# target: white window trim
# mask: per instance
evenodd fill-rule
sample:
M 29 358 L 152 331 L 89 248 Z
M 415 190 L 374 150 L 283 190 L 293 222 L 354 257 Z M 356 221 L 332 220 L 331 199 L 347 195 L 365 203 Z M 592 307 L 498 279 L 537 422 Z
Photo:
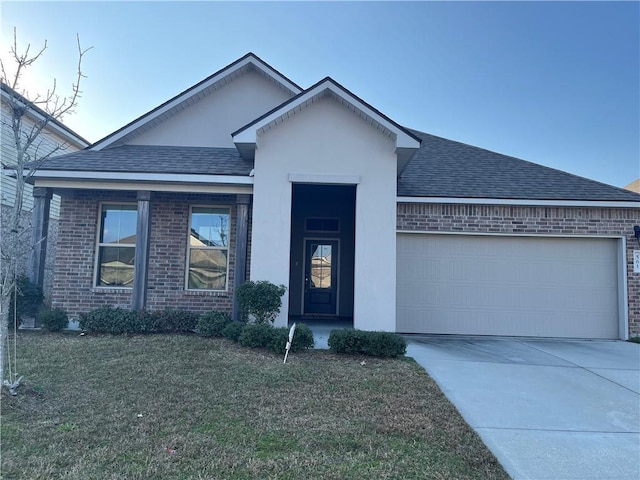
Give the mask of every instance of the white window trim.
M 184 285 L 185 291 L 190 292 L 228 292 L 229 286 L 230 251 L 231 239 L 231 218 L 232 214 L 230 205 L 215 205 L 195 204 L 189 206 L 189 217 L 188 222 L 186 254 L 185 264 Z M 228 245 L 225 247 L 193 247 L 197 250 L 227 250 L 227 259 L 225 283 L 224 289 L 199 289 L 189 288 L 189 271 L 190 253 L 192 249 L 190 241 L 192 221 L 193 208 L 216 208 L 228 210 L 229 220 L 229 230 Z
M 92 289 L 105 290 L 123 289 L 128 290 L 132 290 L 134 286 L 114 286 L 98 285 L 99 257 L 100 259 L 100 248 L 106 246 L 114 246 L 113 244 L 100 242 L 100 236 L 103 226 L 103 206 L 136 206 L 138 205 L 134 202 L 103 201 L 105 202 L 99 202 L 98 217 L 95 242 L 94 267 Z M 117 244 L 118 247 L 133 247 L 135 250 L 136 244 Z M 134 270 L 134 278 L 135 276 L 135 268 Z

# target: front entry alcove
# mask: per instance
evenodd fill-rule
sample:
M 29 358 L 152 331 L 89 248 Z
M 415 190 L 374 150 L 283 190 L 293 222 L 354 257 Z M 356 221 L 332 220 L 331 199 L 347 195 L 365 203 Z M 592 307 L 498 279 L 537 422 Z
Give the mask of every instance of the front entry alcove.
M 340 326 L 353 323 L 354 295 L 355 206 L 356 198 L 356 185 L 299 184 L 293 183 L 292 188 L 290 272 L 289 283 L 289 321 L 305 321 Z

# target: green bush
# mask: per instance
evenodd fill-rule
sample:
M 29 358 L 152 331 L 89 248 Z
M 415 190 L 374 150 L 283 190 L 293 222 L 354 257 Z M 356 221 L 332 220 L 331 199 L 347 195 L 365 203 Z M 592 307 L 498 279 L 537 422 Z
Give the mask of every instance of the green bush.
M 240 345 L 251 348 L 265 347 L 269 347 L 273 341 L 273 338 L 275 329 L 269 323 L 252 323 L 245 326 L 238 340 Z
M 237 321 L 233 321 L 227 325 L 222 331 L 222 336 L 235 342 L 238 342 L 241 335 L 246 324 Z
M 180 333 L 191 332 L 196 328 L 199 319 L 199 315 L 188 311 L 167 309 L 163 311 L 157 311 L 150 313 L 152 320 L 152 327 L 150 331 L 162 333 Z
M 406 342 L 403 337 L 394 333 L 384 332 L 374 332 L 359 330 L 332 330 L 330 334 L 328 342 L 329 348 L 337 353 L 352 354 L 357 354 L 382 357 L 395 357 L 404 355 L 406 352 Z
M 58 308 L 50 308 L 46 307 L 39 310 L 37 317 L 41 324 L 42 328 L 52 332 L 59 332 L 68 327 L 68 316 L 65 310 Z
M 312 331 L 306 324 L 297 324 L 292 344 L 290 350 L 291 352 L 295 352 L 315 347 L 314 346 L 314 340 Z M 268 348 L 276 353 L 284 354 L 286 350 L 286 343 L 288 342 L 289 328 L 285 327 L 273 328 L 272 340 Z
M 287 289 L 282 285 L 275 285 L 267 281 L 247 281 L 238 288 L 237 293 L 238 302 L 242 316 L 244 322 L 252 320 L 258 323 L 272 323 L 278 314 L 282 304 L 281 298 Z
M 86 313 L 79 314 L 79 325 L 81 329 L 91 332 L 100 333 L 118 334 L 127 333 L 138 333 L 151 331 L 151 323 L 149 315 L 145 312 L 138 312 L 117 307 L 107 306 L 103 306 Z
M 31 282 L 25 275 L 16 278 L 16 289 L 12 290 L 11 301 L 9 312 L 9 327 L 13 329 L 15 322 L 15 317 L 17 316 L 17 324 L 19 327 L 22 322 L 23 317 L 28 316 L 36 317 L 38 310 L 43 307 L 43 302 L 44 296 L 41 288 Z M 16 316 L 14 316 L 14 304 L 15 308 Z
M 204 336 L 211 337 L 221 337 L 224 328 L 232 322 L 229 314 L 225 312 L 213 311 L 201 316 L 198 323 L 197 328 L 198 333 Z
M 194 331 L 200 316 L 191 312 L 176 310 L 169 310 L 152 312 L 140 311 L 134 311 L 117 307 L 104 306 L 89 312 L 81 314 L 79 318 L 79 325 L 82 330 L 99 333 L 119 334 L 128 333 L 180 333 Z

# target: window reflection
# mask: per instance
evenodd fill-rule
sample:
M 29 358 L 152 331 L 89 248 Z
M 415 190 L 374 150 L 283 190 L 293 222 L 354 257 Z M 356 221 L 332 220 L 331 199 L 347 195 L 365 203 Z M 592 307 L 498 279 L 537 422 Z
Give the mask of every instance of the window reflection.
M 332 265 L 332 245 L 318 244 L 312 244 L 311 249 L 312 253 L 310 261 L 311 263 L 311 288 L 331 288 L 331 283 L 332 279 L 331 275 Z
M 230 222 L 230 208 L 218 207 L 194 207 L 191 210 L 189 243 L 188 248 L 187 289 L 220 290 L 225 290 L 227 286 L 228 254 Z
M 115 205 L 103 204 L 102 208 L 97 253 L 98 257 L 97 262 L 96 287 L 131 287 L 134 279 L 134 270 L 136 235 L 137 217 L 137 205 Z

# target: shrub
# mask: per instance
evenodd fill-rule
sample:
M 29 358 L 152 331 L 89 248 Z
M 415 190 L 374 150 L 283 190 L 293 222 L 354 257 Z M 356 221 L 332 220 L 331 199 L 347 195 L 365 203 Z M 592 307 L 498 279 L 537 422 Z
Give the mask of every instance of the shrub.
M 237 321 L 233 321 L 227 325 L 222 331 L 222 336 L 235 342 L 238 342 L 239 338 L 241 335 L 246 324 Z
M 117 307 L 103 306 L 86 313 L 79 314 L 79 325 L 82 330 L 99 333 L 121 334 L 124 333 L 139 333 L 151 331 L 152 327 L 151 317 L 148 313 L 134 311 Z
M 275 329 L 269 323 L 252 323 L 245 326 L 238 340 L 240 345 L 251 348 L 265 347 L 269 347 L 273 341 L 274 333 Z
M 9 312 L 9 327 L 13 328 L 15 321 L 17 315 L 17 325 L 20 326 L 23 316 L 35 316 L 40 308 L 42 308 L 44 296 L 41 288 L 34 284 L 25 276 L 20 276 L 16 278 L 16 286 L 11 295 L 11 302 Z M 14 317 L 14 301 L 15 303 L 15 311 L 16 315 Z
M 223 329 L 232 322 L 228 313 L 224 312 L 213 311 L 201 316 L 198 323 L 197 328 L 198 333 L 204 336 L 213 337 L 221 337 Z
M 49 308 L 45 307 L 39 311 L 37 317 L 41 323 L 42 327 L 47 330 L 53 332 L 59 332 L 68 327 L 68 316 L 65 310 L 58 308 Z
M 635 337 L 630 337 L 628 340 L 629 342 L 638 343 L 640 344 L 640 336 L 633 336 Z
M 406 342 L 403 337 L 394 333 L 384 332 L 374 332 L 358 330 L 333 330 L 330 334 L 328 342 L 329 348 L 337 353 L 354 354 L 383 357 L 396 357 L 406 354 Z
M 315 347 L 314 346 L 314 340 L 312 331 L 306 324 L 297 324 L 292 344 L 290 350 L 291 352 L 295 352 Z M 284 354 L 286 350 L 286 344 L 288 340 L 289 328 L 285 327 L 273 328 L 271 344 L 267 347 L 276 353 Z
M 267 281 L 247 281 L 238 288 L 237 293 L 238 302 L 242 315 L 244 321 L 254 320 L 257 323 L 272 323 L 278 314 L 282 304 L 281 298 L 287 289 L 282 285 L 275 285 Z
M 99 333 L 121 334 L 126 333 L 177 333 L 193 331 L 197 324 L 199 316 L 191 312 L 176 310 L 169 310 L 152 312 L 140 311 L 134 311 L 117 307 L 105 306 L 80 315 L 79 322 L 80 328 L 84 330 Z
M 179 333 L 190 332 L 194 330 L 198 323 L 199 317 L 197 314 L 187 311 L 167 309 L 163 311 L 156 311 L 151 313 L 152 321 L 152 327 L 150 331 L 164 333 Z

